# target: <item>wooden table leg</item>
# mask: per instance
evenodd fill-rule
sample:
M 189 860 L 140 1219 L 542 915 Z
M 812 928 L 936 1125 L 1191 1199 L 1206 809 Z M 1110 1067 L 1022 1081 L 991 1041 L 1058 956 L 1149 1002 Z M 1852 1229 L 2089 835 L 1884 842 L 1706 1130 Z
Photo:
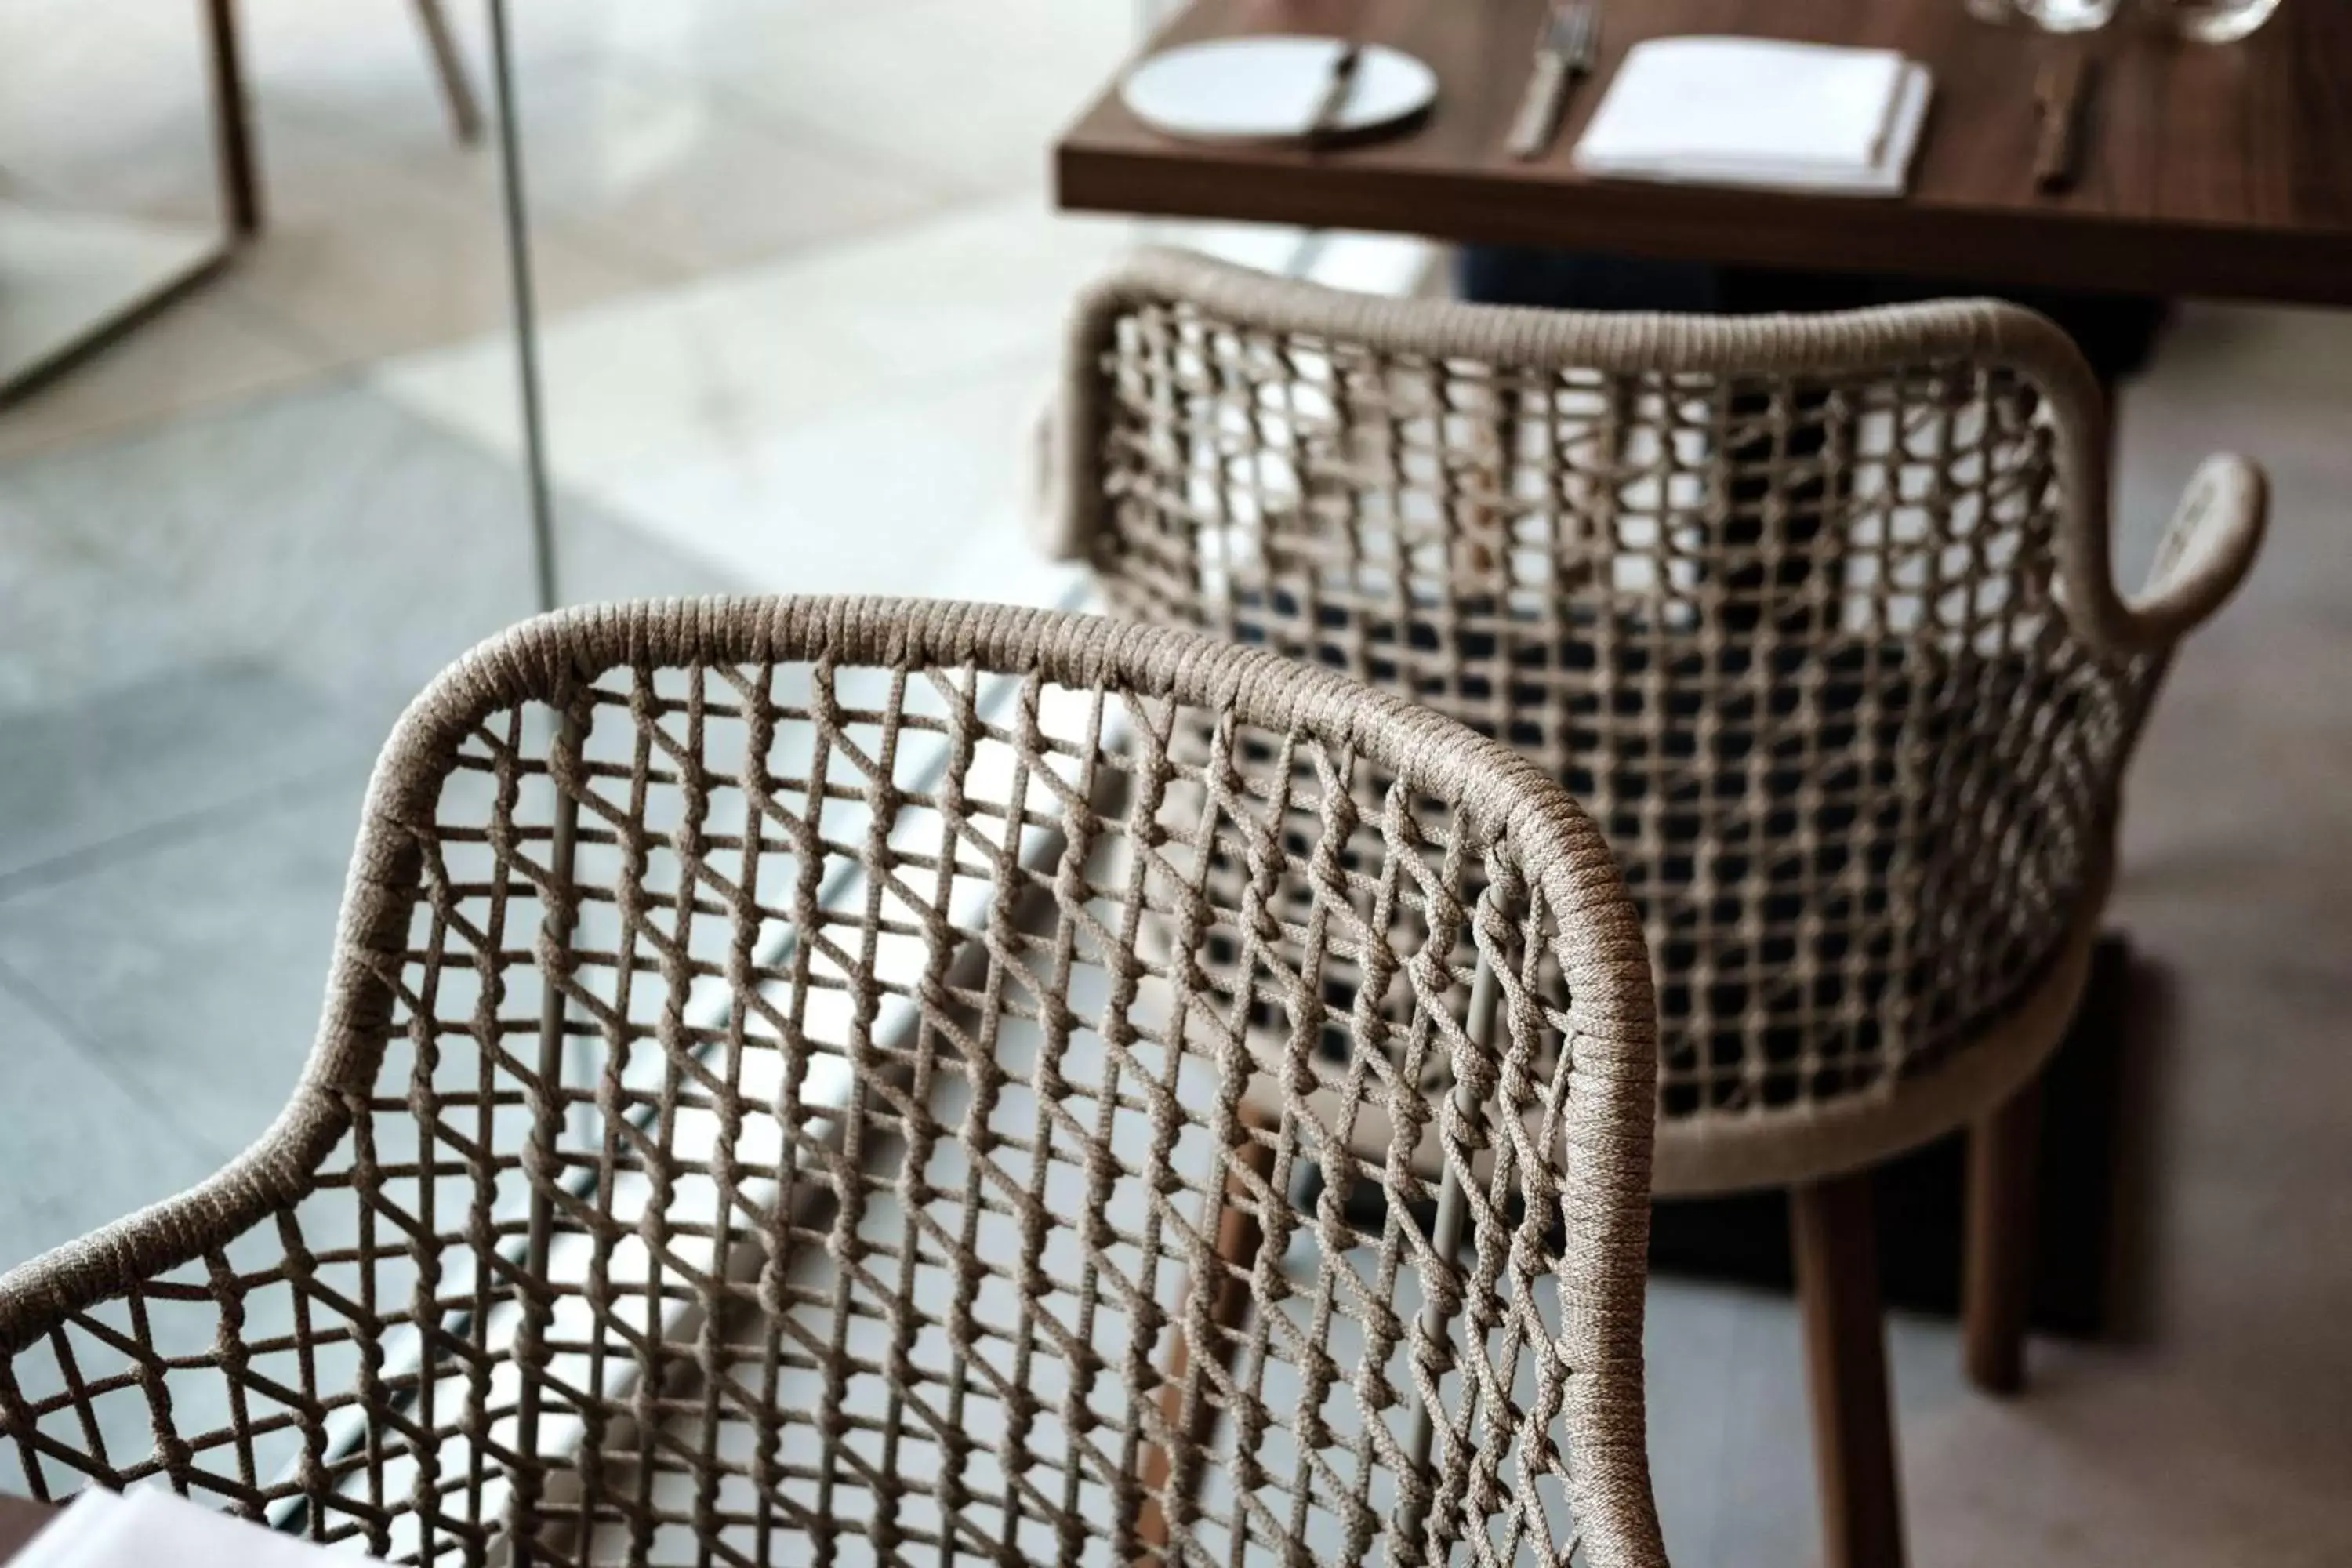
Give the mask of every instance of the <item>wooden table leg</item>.
M 1232 1331 L 1237 1329 L 1251 1297 L 1245 1273 L 1255 1265 L 1263 1232 L 1257 1215 L 1232 1202 L 1247 1191 L 1240 1173 L 1245 1170 L 1262 1184 L 1270 1180 L 1275 1156 L 1271 1144 L 1248 1137 L 1234 1153 L 1234 1169 L 1215 1203 L 1216 1254 L 1223 1267 L 1211 1311 L 1218 1333 L 1210 1349 L 1223 1360 L 1230 1356 Z M 1213 1436 L 1217 1410 L 1203 1399 L 1182 1436 L 1184 1464 L 1180 1469 L 1168 1449 L 1157 1444 L 1148 1445 L 1141 1458 L 1140 1478 L 1145 1495 L 1138 1519 L 1139 1568 L 1164 1562 L 1171 1537 L 1168 1500 L 1198 1484 L 1197 1465 L 1192 1458 Z M 1170 1431 L 1177 1430 L 1183 1422 L 1184 1390 L 1192 1370 L 1190 1343 L 1181 1331 L 1174 1335 L 1160 1394 L 1160 1417 Z M 1177 1320 L 1180 1325 L 1190 1307 L 1191 1292 L 1202 1282 L 1188 1279 L 1179 1299 Z
M 1963 1318 L 1966 1369 L 1973 1383 L 1990 1393 L 2014 1393 L 2022 1385 L 2024 1343 L 2031 1304 L 2033 1202 L 2041 1121 L 2041 1086 L 2037 1078 L 1975 1123 L 1969 1136 Z
M 1792 1237 L 1805 1339 L 1825 1561 L 1829 1568 L 1900 1568 L 1904 1559 L 1902 1510 L 1885 1365 L 1884 1318 L 1878 1285 L 1870 1172 L 1864 1171 L 1796 1188 L 1791 1194 Z
M 247 91 L 234 0 L 203 0 L 208 44 L 216 159 L 221 182 L 224 215 L 233 236 L 242 240 L 257 235 L 262 222 L 261 196 L 254 155 L 249 101 Z

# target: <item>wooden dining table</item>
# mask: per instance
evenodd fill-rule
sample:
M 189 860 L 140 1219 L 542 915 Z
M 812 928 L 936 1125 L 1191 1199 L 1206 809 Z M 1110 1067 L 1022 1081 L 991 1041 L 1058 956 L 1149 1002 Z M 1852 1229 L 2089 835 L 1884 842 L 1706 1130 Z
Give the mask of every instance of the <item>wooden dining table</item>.
M 1505 151 L 1506 134 L 1528 79 L 1547 0 L 1197 0 L 1172 17 L 1150 47 L 1267 32 L 1340 33 L 1412 52 L 1436 71 L 1439 96 L 1424 120 L 1398 135 L 1327 148 L 1222 145 L 1171 139 L 1138 121 L 1109 84 L 1055 147 L 1056 200 L 1066 209 L 1365 230 L 1612 255 L 1923 277 L 1968 284 L 2352 306 L 2352 3 L 2287 0 L 2271 23 L 2244 41 L 2219 47 L 2178 41 L 2152 26 L 2131 0 L 2105 31 L 2064 37 L 1971 19 L 1960 0 L 1603 0 L 1598 68 L 1575 89 L 1558 135 L 1542 157 L 1519 162 Z M 1574 142 L 1628 48 L 1648 37 L 1727 34 L 1897 49 L 1930 68 L 1935 92 L 1906 195 L 1877 199 L 1601 180 L 1572 166 Z M 2079 175 L 2070 191 L 2040 192 L 2033 180 L 2037 72 L 2068 50 L 2096 57 Z

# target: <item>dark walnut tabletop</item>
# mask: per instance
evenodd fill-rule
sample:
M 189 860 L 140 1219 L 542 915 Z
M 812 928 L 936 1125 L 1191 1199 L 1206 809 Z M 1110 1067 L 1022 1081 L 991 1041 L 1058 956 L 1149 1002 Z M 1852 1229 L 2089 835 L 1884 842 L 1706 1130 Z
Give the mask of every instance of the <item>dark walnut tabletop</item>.
M 1406 48 L 1435 68 L 1441 96 L 1424 123 L 1402 136 L 1326 151 L 1213 146 L 1162 137 L 1125 111 L 1113 82 L 1055 148 L 1057 199 L 1065 209 L 1286 223 L 1654 257 L 1909 274 L 1966 281 L 2352 305 L 2352 0 L 2287 0 L 2267 27 L 2237 45 L 2179 43 L 2140 26 L 2132 0 L 2105 32 L 2070 39 L 1974 22 L 1957 0 L 1605 0 L 1598 73 L 1578 89 L 1549 154 L 1530 163 L 1510 160 L 1501 144 L 1527 78 L 1544 0 L 1371 0 L 1356 10 L 1358 37 Z M 1570 151 L 1628 47 L 1646 37 L 1723 33 L 1897 48 L 1930 66 L 1936 92 L 1907 196 L 1887 201 L 1588 180 L 1570 168 Z M 2035 71 L 2054 51 L 2086 48 L 2101 61 L 2079 183 L 2067 194 L 2038 195 L 2032 184 Z M 1173 19 L 1154 45 L 1265 32 L 1335 32 L 1349 7 L 1269 0 L 1200 0 Z

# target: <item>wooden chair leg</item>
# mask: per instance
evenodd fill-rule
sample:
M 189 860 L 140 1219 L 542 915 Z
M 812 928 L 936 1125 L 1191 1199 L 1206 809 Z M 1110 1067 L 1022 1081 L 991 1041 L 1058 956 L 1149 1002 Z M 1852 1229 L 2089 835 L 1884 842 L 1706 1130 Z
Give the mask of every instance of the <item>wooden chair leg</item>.
M 1888 1389 L 1869 1171 L 1798 1187 L 1791 1194 L 1792 1236 L 1805 1340 L 1826 1565 L 1830 1568 L 1899 1568 L 1904 1559 L 1902 1512 Z
M 1972 1382 L 1989 1393 L 2013 1394 L 2022 1385 L 2025 1334 L 2031 1306 L 2033 1203 L 2041 1116 L 2041 1089 L 2038 1078 L 1974 1124 L 1969 1141 L 1963 1319 L 1966 1370 Z
M 1230 1201 L 1244 1190 L 1237 1170 L 1216 1202 L 1216 1253 L 1224 1267 L 1212 1306 L 1213 1320 L 1220 1333 L 1212 1349 L 1222 1358 L 1231 1354 L 1231 1331 L 1238 1328 L 1251 1296 L 1244 1274 L 1254 1266 L 1263 1237 L 1257 1215 Z M 1139 1466 L 1144 1496 L 1136 1528 L 1140 1547 L 1136 1568 L 1163 1563 L 1171 1537 L 1167 1500 L 1198 1484 L 1197 1466 L 1187 1461 L 1180 1471 L 1167 1448 L 1154 1443 L 1146 1447 Z M 1176 1430 L 1183 1421 L 1184 1387 L 1191 1370 L 1190 1343 L 1181 1332 L 1174 1337 L 1160 1393 L 1160 1415 L 1168 1429 Z M 1271 1178 L 1275 1150 L 1267 1143 L 1251 1138 L 1235 1152 L 1235 1163 L 1263 1184 Z M 1188 1456 L 1203 1447 L 1213 1433 L 1216 1407 L 1202 1400 L 1182 1438 Z M 1189 1310 L 1192 1291 L 1202 1282 L 1189 1279 L 1180 1295 L 1177 1317 L 1180 1322 Z
M 456 138 L 463 144 L 471 145 L 480 138 L 482 121 L 479 108 L 441 0 L 413 0 Z

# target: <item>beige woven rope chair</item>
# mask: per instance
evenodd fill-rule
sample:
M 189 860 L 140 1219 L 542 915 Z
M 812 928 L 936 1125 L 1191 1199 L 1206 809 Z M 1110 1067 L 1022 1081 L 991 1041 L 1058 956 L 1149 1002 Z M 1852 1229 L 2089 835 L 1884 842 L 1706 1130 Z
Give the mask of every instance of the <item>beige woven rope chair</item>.
M 1164 627 L 956 605 L 782 599 L 570 612 L 520 626 L 454 666 L 401 721 L 369 793 L 317 1049 L 280 1120 L 206 1184 L 0 1277 L 0 1489 L 45 1497 L 144 1481 L 401 1562 L 661 1563 L 1525 1561 L 1643 1568 L 1662 1562 L 1643 1449 L 1641 1337 L 1655 1016 L 1640 926 L 1599 834 L 1556 784 L 1491 740 L 1332 673 Z M 1432 1180 L 1405 1155 L 1357 1158 L 1353 1118 L 1434 1129 L 1444 1159 Z M 1344 1065 L 1320 1058 L 1322 965 L 1344 965 L 1360 1002 Z M 1268 796 L 1231 759 L 1265 746 L 1297 763 Z M 1204 868 L 1232 858 L 1250 868 L 1240 900 L 1222 901 Z M 1318 1204 L 1292 1206 L 1290 1173 L 1312 1162 L 1330 1179 Z M 1255 1005 L 1287 1014 L 1291 1038 L 1270 1046 L 1244 1022 Z M 1438 1109 L 1415 1086 L 1436 1057 L 1460 1089 Z M 1244 1268 L 1220 1262 L 1218 1227 L 1251 1229 Z M 1385 1195 L 1376 1222 L 1350 1221 L 1349 1183 Z M 1303 856 L 1274 825 L 1317 825 Z
M 1903 1551 L 1866 1188 L 1871 1164 L 1956 1128 L 1972 1127 L 1969 1368 L 1993 1388 L 2019 1381 L 2034 1080 L 2080 995 L 2105 887 L 2121 773 L 2173 644 L 2227 597 L 2252 559 L 2264 518 L 2260 474 L 2234 458 L 2201 469 L 2140 598 L 2111 587 L 2102 403 L 2084 363 L 2055 327 L 2022 310 L 1979 300 L 1810 319 L 1683 319 L 1507 310 L 1345 295 L 1174 255 L 1144 253 L 1102 281 L 1076 310 L 1050 466 L 1049 548 L 1090 562 L 1115 615 L 1197 627 L 1350 672 L 1502 737 L 1569 786 L 1609 834 L 1645 920 L 1663 1009 L 1656 1191 L 1667 1194 L 1790 1186 L 1832 1563 L 1894 1563 Z

